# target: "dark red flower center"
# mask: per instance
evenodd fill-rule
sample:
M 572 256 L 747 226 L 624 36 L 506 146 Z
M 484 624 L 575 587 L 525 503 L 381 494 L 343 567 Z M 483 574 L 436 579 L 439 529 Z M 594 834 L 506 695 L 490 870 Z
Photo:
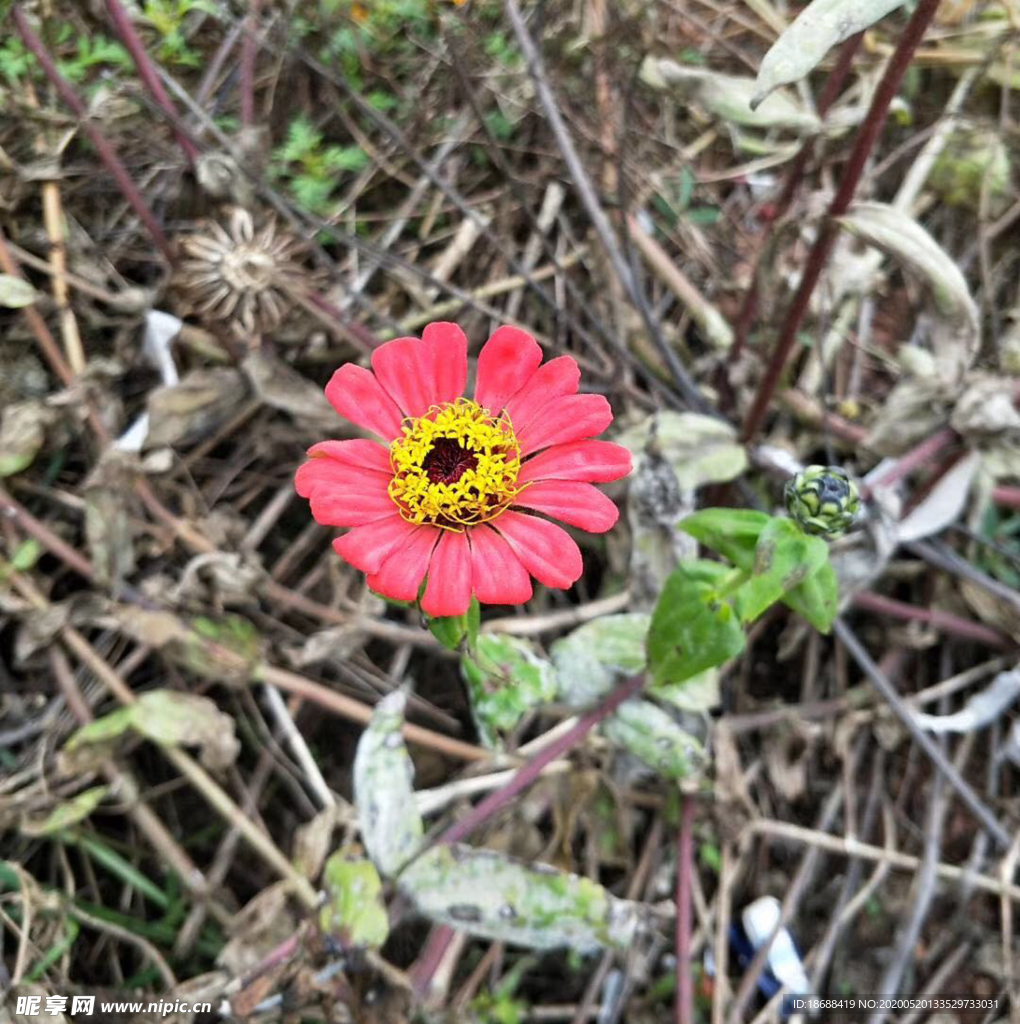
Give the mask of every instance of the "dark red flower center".
M 440 437 L 434 441 L 432 449 L 425 457 L 421 464 L 432 483 L 452 484 L 458 481 L 465 472 L 478 466 L 476 454 L 461 446 L 460 442 L 453 438 Z

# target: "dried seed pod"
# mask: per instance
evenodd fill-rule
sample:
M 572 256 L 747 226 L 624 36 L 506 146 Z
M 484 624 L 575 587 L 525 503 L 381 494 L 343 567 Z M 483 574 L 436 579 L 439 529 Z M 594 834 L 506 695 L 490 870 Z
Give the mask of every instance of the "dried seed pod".
M 308 275 L 297 259 L 303 246 L 301 242 L 278 228 L 272 220 L 257 230 L 249 211 L 233 208 L 227 227 L 212 220 L 203 231 L 187 235 L 179 241 L 183 257 L 174 282 L 192 314 L 207 322 L 229 322 L 237 333 L 246 337 L 269 330 L 280 322 L 293 304 L 293 290 L 309 287 Z

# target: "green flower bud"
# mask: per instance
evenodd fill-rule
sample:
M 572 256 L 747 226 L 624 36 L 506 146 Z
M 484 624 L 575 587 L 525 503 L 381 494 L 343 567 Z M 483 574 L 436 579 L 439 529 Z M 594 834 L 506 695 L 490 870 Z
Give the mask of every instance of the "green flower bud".
M 845 470 L 835 466 L 812 465 L 807 467 L 787 483 L 784 494 L 786 507 L 791 516 L 805 532 L 834 538 L 839 536 L 852 525 L 860 510 L 860 498 L 858 488 Z

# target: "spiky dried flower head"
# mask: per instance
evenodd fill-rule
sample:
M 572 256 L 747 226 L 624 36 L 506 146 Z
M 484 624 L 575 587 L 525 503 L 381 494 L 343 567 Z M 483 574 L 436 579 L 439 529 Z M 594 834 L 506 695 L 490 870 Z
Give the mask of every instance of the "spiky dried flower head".
M 293 304 L 292 292 L 308 286 L 308 275 L 298 260 L 304 244 L 281 229 L 271 219 L 258 229 L 248 210 L 234 207 L 225 226 L 217 221 L 210 221 L 203 230 L 185 236 L 179 241 L 183 257 L 174 281 L 192 314 L 207 322 L 228 322 L 237 333 L 246 336 L 266 331 L 279 324 Z

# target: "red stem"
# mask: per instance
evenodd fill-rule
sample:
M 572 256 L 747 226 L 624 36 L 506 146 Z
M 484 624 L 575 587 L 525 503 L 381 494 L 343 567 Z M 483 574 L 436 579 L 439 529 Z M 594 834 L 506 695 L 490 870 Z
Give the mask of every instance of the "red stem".
M 994 488 L 992 494 L 993 501 L 999 504 L 1016 509 L 1020 509 L 1020 487 L 1002 485 Z
M 437 971 L 455 935 L 455 931 L 450 926 L 435 926 L 431 929 L 422 952 L 409 971 L 414 993 L 419 1002 L 425 999 L 436 971 Z
M 761 263 L 772 233 L 773 226 L 787 211 L 801 183 L 806 166 L 814 150 L 815 139 L 811 139 L 804 144 L 790 165 L 782 189 L 767 223 L 757 251 L 749 285 L 736 321 L 735 339 L 729 355 L 730 362 L 734 362 L 741 353 L 757 315 L 758 280 Z M 837 61 L 827 78 L 817 104 L 817 112 L 823 118 L 841 90 L 863 37 L 863 33 L 858 33 L 845 41 L 839 53 Z
M 177 118 L 176 109 L 165 90 L 150 60 L 142 42 L 130 18 L 119 0 L 106 0 L 107 10 L 119 36 L 133 59 L 140 78 L 155 102 L 170 117 L 172 126 Z M 192 140 L 174 127 L 174 133 L 181 148 L 190 164 L 194 165 L 200 153 Z
M 242 127 L 249 128 L 255 123 L 254 108 L 254 82 L 258 43 L 256 35 L 261 4 L 259 0 L 250 0 L 249 13 L 242 41 L 240 69 L 240 114 Z
M 618 706 L 641 690 L 645 681 L 644 676 L 636 676 L 622 683 L 597 707 L 580 718 L 574 726 L 519 769 L 507 785 L 491 794 L 476 805 L 459 821 L 455 823 L 437 839 L 436 843 L 454 843 L 464 839 L 536 780 L 547 765 L 574 747 L 600 722 L 610 715 Z
M 1012 640 L 995 630 L 981 624 L 941 610 L 923 608 L 869 591 L 862 591 L 853 597 L 854 606 L 884 616 L 902 620 L 923 622 L 949 634 L 997 648 L 1010 648 L 1015 646 Z
M 797 292 L 790 306 L 765 375 L 745 420 L 741 437 L 746 443 L 753 439 L 761 425 L 794 345 L 797 334 L 808 308 L 811 297 L 831 252 L 836 236 L 835 218 L 846 214 L 862 176 L 866 162 L 885 123 L 888 110 L 914 54 L 938 6 L 939 0 L 920 0 L 899 41 L 874 96 L 871 106 L 858 134 L 834 198 L 811 251 Z
M 112 146 L 90 119 L 86 105 L 74 89 L 61 75 L 46 48 L 16 4 L 12 9 L 12 15 L 17 29 L 26 47 L 35 57 L 67 106 L 75 113 L 91 140 L 93 145 L 126 199 L 148 230 L 154 241 L 169 261 L 173 261 L 173 251 L 153 213 L 146 203 Z
M 693 830 L 695 810 L 695 798 L 688 794 L 683 794 L 681 820 L 677 837 L 676 924 L 675 928 L 676 960 L 675 1024 L 694 1024 L 694 1007 L 691 950 L 692 924 Z
M 887 486 L 903 478 L 916 469 L 931 462 L 934 456 L 960 438 L 954 429 L 948 426 L 942 428 L 899 458 L 891 467 L 877 479 L 862 488 L 862 496 L 867 499 L 877 488 Z

